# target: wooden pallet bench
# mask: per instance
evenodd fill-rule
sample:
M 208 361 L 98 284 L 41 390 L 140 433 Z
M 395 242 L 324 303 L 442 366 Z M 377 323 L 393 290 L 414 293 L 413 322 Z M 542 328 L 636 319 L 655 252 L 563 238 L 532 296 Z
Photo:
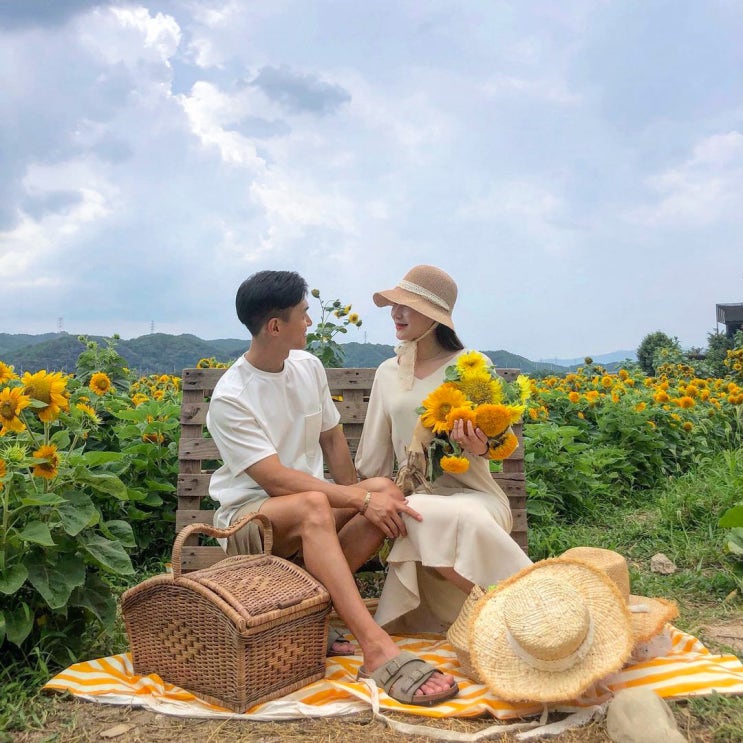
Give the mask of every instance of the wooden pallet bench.
M 181 432 L 179 451 L 179 470 L 177 490 L 176 532 L 193 523 L 211 523 L 216 503 L 207 495 L 211 475 L 221 463 L 217 447 L 208 435 L 205 424 L 210 395 L 225 369 L 208 368 L 204 369 L 190 368 L 183 371 L 182 383 Z M 353 456 L 356 451 L 362 430 L 375 370 L 371 368 L 347 368 L 343 369 L 327 369 L 329 386 L 339 411 L 343 428 Z M 508 497 L 513 517 L 512 536 L 523 549 L 527 551 L 527 530 L 524 452 L 522 438 L 522 427 L 520 423 L 513 428 L 521 444 L 503 464 L 502 472 L 492 473 Z M 226 556 L 220 547 L 196 544 L 196 537 L 188 537 L 195 543 L 183 545 L 181 570 L 188 571 L 207 567 Z M 519 369 L 497 369 L 498 373 L 508 381 L 514 380 L 519 373 Z

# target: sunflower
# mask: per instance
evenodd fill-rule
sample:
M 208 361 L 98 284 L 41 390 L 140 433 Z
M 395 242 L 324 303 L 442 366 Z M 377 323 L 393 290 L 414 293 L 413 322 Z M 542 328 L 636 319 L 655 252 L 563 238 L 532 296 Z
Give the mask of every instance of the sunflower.
M 466 472 L 469 467 L 469 462 L 465 457 L 449 455 L 441 458 L 440 463 L 442 470 L 449 473 L 456 474 L 460 474 Z
M 580 400 L 580 395 L 578 392 L 572 391 L 568 394 L 568 398 L 571 403 L 575 404 L 579 402 Z
M 14 371 L 14 367 L 6 364 L 0 361 L 0 384 L 6 384 L 11 381 L 18 378 Z
M 148 396 L 142 393 L 137 393 L 133 395 L 132 400 L 133 405 L 136 407 L 145 402 L 149 399 Z
M 108 392 L 111 387 L 111 380 L 104 372 L 97 372 L 93 374 L 89 383 L 89 387 L 96 395 L 101 396 Z
M 447 418 L 452 408 L 464 407 L 469 405 L 465 394 L 450 383 L 444 383 L 424 399 L 422 403 L 424 410 L 421 416 L 421 422 L 435 433 L 448 433 Z
M 519 395 L 521 402 L 525 402 L 531 398 L 533 390 L 532 380 L 526 375 L 521 374 L 517 376 L 516 383 L 519 389 Z
M 454 425 L 457 420 L 470 421 L 473 429 L 476 427 L 475 412 L 471 407 L 467 406 L 452 408 L 447 416 L 447 430 L 452 430 Z
M 351 312 L 348 316 L 348 322 L 351 324 L 356 325 L 359 323 L 360 319 L 359 315 L 356 313 Z
M 477 373 L 487 372 L 488 363 L 484 356 L 477 351 L 470 351 L 457 358 L 456 367 L 462 377 Z
M 676 403 L 682 408 L 686 409 L 694 407 L 695 403 L 694 399 L 687 395 L 685 395 L 676 400 Z
M 33 452 L 33 457 L 45 461 L 41 462 L 33 468 L 33 475 L 39 477 L 49 480 L 53 479 L 58 474 L 59 460 L 59 455 L 55 444 L 41 446 L 37 451 Z
M 509 431 L 495 447 L 491 446 L 488 453 L 489 458 L 495 460 L 502 460 L 507 458 L 515 451 L 518 446 L 518 440 L 515 434 Z
M 502 398 L 502 385 L 500 381 L 494 379 L 486 372 L 470 373 L 460 380 L 457 385 L 467 398 L 475 405 L 490 404 L 495 404 L 500 402 Z
M 81 412 L 84 420 L 95 425 L 99 425 L 101 421 L 100 420 L 94 408 L 84 403 L 76 403 L 75 408 Z
M 500 435 L 512 424 L 519 420 L 524 410 L 524 406 L 507 406 L 498 404 L 496 405 L 482 405 L 477 408 L 475 412 L 475 418 L 477 426 L 490 438 Z
M 30 404 L 31 398 L 23 393 L 22 388 L 12 388 L 6 387 L 0 393 L 0 436 L 8 432 L 21 432 L 25 429 L 25 425 L 18 416 L 22 410 Z
M 66 391 L 67 378 L 59 372 L 52 372 L 40 371 L 34 374 L 25 373 L 22 380 L 24 393 L 35 400 L 45 403 L 44 407 L 34 408 L 40 420 L 47 423 L 56 420 L 61 411 L 70 409 Z

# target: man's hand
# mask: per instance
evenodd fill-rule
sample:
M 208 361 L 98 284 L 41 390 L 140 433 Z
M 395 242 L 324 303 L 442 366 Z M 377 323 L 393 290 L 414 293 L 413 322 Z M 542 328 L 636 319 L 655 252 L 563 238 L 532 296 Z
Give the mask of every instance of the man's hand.
M 375 525 L 389 538 L 408 535 L 402 515 L 404 513 L 421 522 L 424 518 L 409 505 L 399 488 L 389 478 L 375 477 L 358 482 L 357 487 L 363 488 L 372 494 L 364 516 Z

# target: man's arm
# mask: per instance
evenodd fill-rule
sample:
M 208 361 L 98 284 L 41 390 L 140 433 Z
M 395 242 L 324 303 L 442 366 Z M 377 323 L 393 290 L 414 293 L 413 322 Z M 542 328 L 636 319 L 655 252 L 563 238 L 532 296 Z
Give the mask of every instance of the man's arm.
M 331 476 L 335 483 L 347 485 L 356 484 L 358 477 L 350 453 L 347 441 L 340 425 L 336 425 L 332 428 L 321 433 L 319 439 L 320 445 Z

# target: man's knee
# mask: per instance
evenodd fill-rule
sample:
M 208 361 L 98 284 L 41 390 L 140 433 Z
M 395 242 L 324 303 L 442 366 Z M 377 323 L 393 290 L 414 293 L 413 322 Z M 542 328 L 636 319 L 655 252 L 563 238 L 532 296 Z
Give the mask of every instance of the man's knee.
M 321 529 L 329 529 L 336 530 L 335 519 L 332 508 L 326 495 L 319 491 L 309 491 L 303 494 L 298 514 L 302 526 L 306 528 Z

